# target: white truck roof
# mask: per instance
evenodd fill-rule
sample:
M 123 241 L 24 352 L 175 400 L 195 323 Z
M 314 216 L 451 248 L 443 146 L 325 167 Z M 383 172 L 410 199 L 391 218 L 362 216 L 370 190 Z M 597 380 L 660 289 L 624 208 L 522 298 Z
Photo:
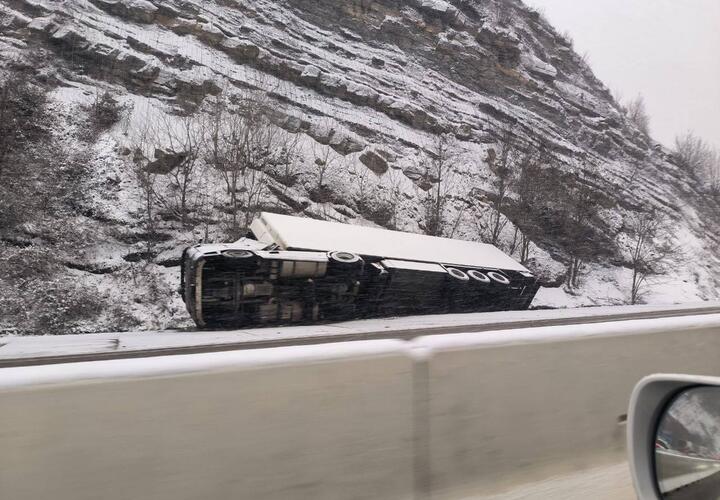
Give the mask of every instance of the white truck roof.
M 458 240 L 390 230 L 269 213 L 264 212 L 252 223 L 251 229 L 259 241 L 269 244 L 277 244 L 282 250 L 345 251 L 361 255 L 374 256 L 390 259 L 443 263 L 453 265 L 521 271 L 528 272 L 526 268 L 492 245 L 468 241 Z

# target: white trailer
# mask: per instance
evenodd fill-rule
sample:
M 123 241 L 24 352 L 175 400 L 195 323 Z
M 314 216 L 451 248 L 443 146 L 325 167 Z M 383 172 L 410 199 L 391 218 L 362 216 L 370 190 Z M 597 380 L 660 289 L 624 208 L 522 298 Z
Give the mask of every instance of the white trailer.
M 199 326 L 232 326 L 348 319 L 391 315 L 524 309 L 529 306 L 538 288 L 537 281 L 530 271 L 492 245 L 270 213 L 263 213 L 252 223 L 250 236 L 232 244 L 193 246 L 184 251 L 181 291 L 189 312 Z

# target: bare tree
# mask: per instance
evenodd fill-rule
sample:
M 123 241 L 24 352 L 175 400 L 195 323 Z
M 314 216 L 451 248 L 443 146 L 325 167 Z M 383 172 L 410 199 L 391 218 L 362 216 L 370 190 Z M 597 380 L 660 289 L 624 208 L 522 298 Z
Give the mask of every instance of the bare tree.
M 499 246 L 503 243 L 500 238 L 506 231 L 508 224 L 513 223 L 512 238 L 503 245 L 510 255 L 517 253 L 522 263 L 529 259 L 531 240 L 527 233 L 537 225 L 537 215 L 545 204 L 554 197 L 547 182 L 547 175 L 540 166 L 551 161 L 545 149 L 531 143 L 521 145 L 512 133 L 507 131 L 501 137 L 498 143 L 498 152 L 494 149 L 489 150 L 486 162 L 495 175 L 493 184 L 495 189 L 491 199 L 490 207 L 481 214 L 478 223 L 478 230 L 483 236 L 483 240 Z
M 694 175 L 699 177 L 706 176 L 710 178 L 715 177 L 718 168 L 719 158 L 718 151 L 714 150 L 712 146 L 692 132 L 689 132 L 684 135 L 676 137 L 675 142 L 675 156 L 682 168 Z
M 139 145 L 136 149 L 133 158 L 132 172 L 140 188 L 142 204 L 142 218 L 144 229 L 145 254 L 147 262 L 151 257 L 156 237 L 156 218 L 157 196 L 156 191 L 157 179 L 157 175 L 148 170 L 149 161 L 143 151 L 143 146 Z
M 399 226 L 399 209 L 403 193 L 403 180 L 404 176 L 400 171 L 391 168 L 382 176 L 381 181 L 378 185 L 378 194 L 379 202 L 381 206 L 379 210 L 385 213 L 386 225 L 392 229 L 397 229 Z
M 530 257 L 531 235 L 546 232 L 541 226 L 543 216 L 548 210 L 548 205 L 556 205 L 562 198 L 556 176 L 550 167 L 554 160 L 545 144 L 538 145 L 531 144 L 526 147 L 518 162 L 514 189 L 517 201 L 513 218 L 516 228 L 513 238 L 517 245 L 519 258 L 522 263 L 526 263 Z
M 573 184 L 566 186 L 567 194 L 561 220 L 563 232 L 562 237 L 570 257 L 567 266 L 567 286 L 572 289 L 580 285 L 581 272 L 586 261 L 594 256 L 597 244 L 596 233 L 592 225 L 593 221 L 598 209 L 597 195 L 592 188 L 580 179 Z
M 332 173 L 346 166 L 346 159 L 329 146 L 314 142 L 312 148 L 314 158 L 315 182 L 310 191 L 310 196 L 312 200 L 318 203 L 324 203 L 329 201 L 332 197 L 332 191 L 327 182 Z
M 86 137 L 89 140 L 96 140 L 101 133 L 111 128 L 129 114 L 130 105 L 126 104 L 121 104 L 116 94 L 108 90 L 100 91 L 98 90 L 92 103 L 84 107 L 88 115 L 88 119 Z
M 709 189 L 712 195 L 716 196 L 720 196 L 720 152 L 715 150 L 714 157 L 710 165 L 709 170 L 707 175 L 708 179 Z
M 148 164 L 148 168 L 155 173 L 162 173 L 169 180 L 165 184 L 166 189 L 162 190 L 162 177 L 157 178 L 158 182 L 154 190 L 159 205 L 179 219 L 184 227 L 190 226 L 190 214 L 198 209 L 203 202 L 204 192 L 202 188 L 204 175 L 202 158 L 203 150 L 203 125 L 197 115 L 175 118 L 163 115 L 155 126 L 146 133 L 146 141 L 152 145 L 154 160 Z
M 649 278 L 655 276 L 667 273 L 669 258 L 678 252 L 678 247 L 671 245 L 671 237 L 666 219 L 660 214 L 653 211 L 633 215 L 627 223 L 627 236 L 629 237 L 630 261 L 632 276 L 630 291 L 630 304 L 637 304 L 642 297 Z
M 624 107 L 626 116 L 644 135 L 649 137 L 650 133 L 650 118 L 646 108 L 644 97 L 642 95 L 638 95 L 637 97 L 627 103 Z
M 508 26 L 512 25 L 513 19 L 513 8 L 510 3 L 504 0 L 495 3 L 495 13 L 498 24 L 502 26 Z
M 242 94 L 218 98 L 211 109 L 206 138 L 206 160 L 220 175 L 224 182 L 228 197 L 230 217 L 229 236 L 235 238 L 240 236 L 261 208 L 262 202 L 267 194 L 267 173 L 277 163 L 278 155 L 282 151 L 277 149 L 280 135 L 279 129 L 270 122 L 269 115 L 271 108 L 266 95 L 247 92 Z
M 493 183 L 495 190 L 491 203 L 492 210 L 488 214 L 487 230 L 489 243 L 497 246 L 503 231 L 509 221 L 503 214 L 510 191 L 515 179 L 518 160 L 520 154 L 511 131 L 505 131 L 498 144 L 498 151 L 490 149 L 485 160 L 489 168 L 496 175 Z
M 358 162 L 354 162 L 350 166 L 348 171 L 353 180 L 355 204 L 360 214 L 364 216 L 369 214 L 372 210 L 374 189 L 371 176 L 372 172 L 364 165 Z
M 437 135 L 430 151 L 421 158 L 421 166 L 423 170 L 422 187 L 428 186 L 423 202 L 424 210 L 424 227 L 426 234 L 434 236 L 442 236 L 445 229 L 447 205 L 451 194 L 456 185 L 456 163 L 458 155 L 457 147 L 453 138 L 447 134 Z
M 297 183 L 300 176 L 300 163 L 298 155 L 300 140 L 300 135 L 282 131 L 278 136 L 278 142 L 276 147 L 277 157 L 272 169 L 272 176 L 279 184 L 279 191 L 277 194 L 276 208 L 280 207 L 281 199 L 286 198 L 288 190 L 293 187 Z
M 53 177 L 57 170 L 52 153 L 54 143 L 50 130 L 51 116 L 47 108 L 47 91 L 31 82 L 27 77 L 17 74 L 0 81 L 0 231 L 9 229 L 34 216 L 33 212 L 40 207 L 39 198 L 49 192 L 47 188 L 54 187 L 52 181 L 48 182 Z

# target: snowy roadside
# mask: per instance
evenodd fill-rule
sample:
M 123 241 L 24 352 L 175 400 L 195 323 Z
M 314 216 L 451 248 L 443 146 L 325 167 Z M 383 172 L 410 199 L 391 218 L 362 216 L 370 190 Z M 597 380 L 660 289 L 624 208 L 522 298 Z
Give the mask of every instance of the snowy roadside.
M 260 328 L 222 331 L 179 331 L 175 330 L 68 335 L 62 336 L 17 336 L 11 335 L 0 337 L 0 360 L 23 359 L 74 355 L 128 352 L 156 349 L 188 348 L 212 345 L 216 346 L 267 342 L 270 347 L 273 341 L 309 340 L 321 341 L 325 338 L 332 340 L 347 336 L 347 340 L 366 338 L 372 338 L 372 334 L 385 336 L 394 331 L 418 330 L 418 335 L 437 329 L 447 329 L 452 333 L 467 331 L 511 329 L 514 323 L 524 327 L 533 326 L 532 322 L 556 321 L 634 314 L 656 314 L 661 312 L 676 313 L 687 310 L 689 315 L 703 309 L 711 309 L 720 305 L 714 301 L 688 304 L 667 306 L 621 306 L 569 309 L 479 313 L 372 319 L 330 324 Z

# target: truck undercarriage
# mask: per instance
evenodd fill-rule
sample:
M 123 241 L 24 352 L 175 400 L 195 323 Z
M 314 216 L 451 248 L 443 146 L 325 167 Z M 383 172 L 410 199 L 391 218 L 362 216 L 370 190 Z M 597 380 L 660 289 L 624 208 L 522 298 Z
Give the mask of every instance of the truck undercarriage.
M 183 257 L 183 297 L 193 318 L 199 327 L 232 327 L 345 320 L 388 316 L 524 309 L 528 307 L 537 290 L 536 279 L 528 272 L 387 259 L 374 256 L 363 256 L 343 251 L 326 252 L 267 250 L 257 250 L 257 242 L 242 240 L 234 244 L 215 246 L 199 245 L 187 249 Z

